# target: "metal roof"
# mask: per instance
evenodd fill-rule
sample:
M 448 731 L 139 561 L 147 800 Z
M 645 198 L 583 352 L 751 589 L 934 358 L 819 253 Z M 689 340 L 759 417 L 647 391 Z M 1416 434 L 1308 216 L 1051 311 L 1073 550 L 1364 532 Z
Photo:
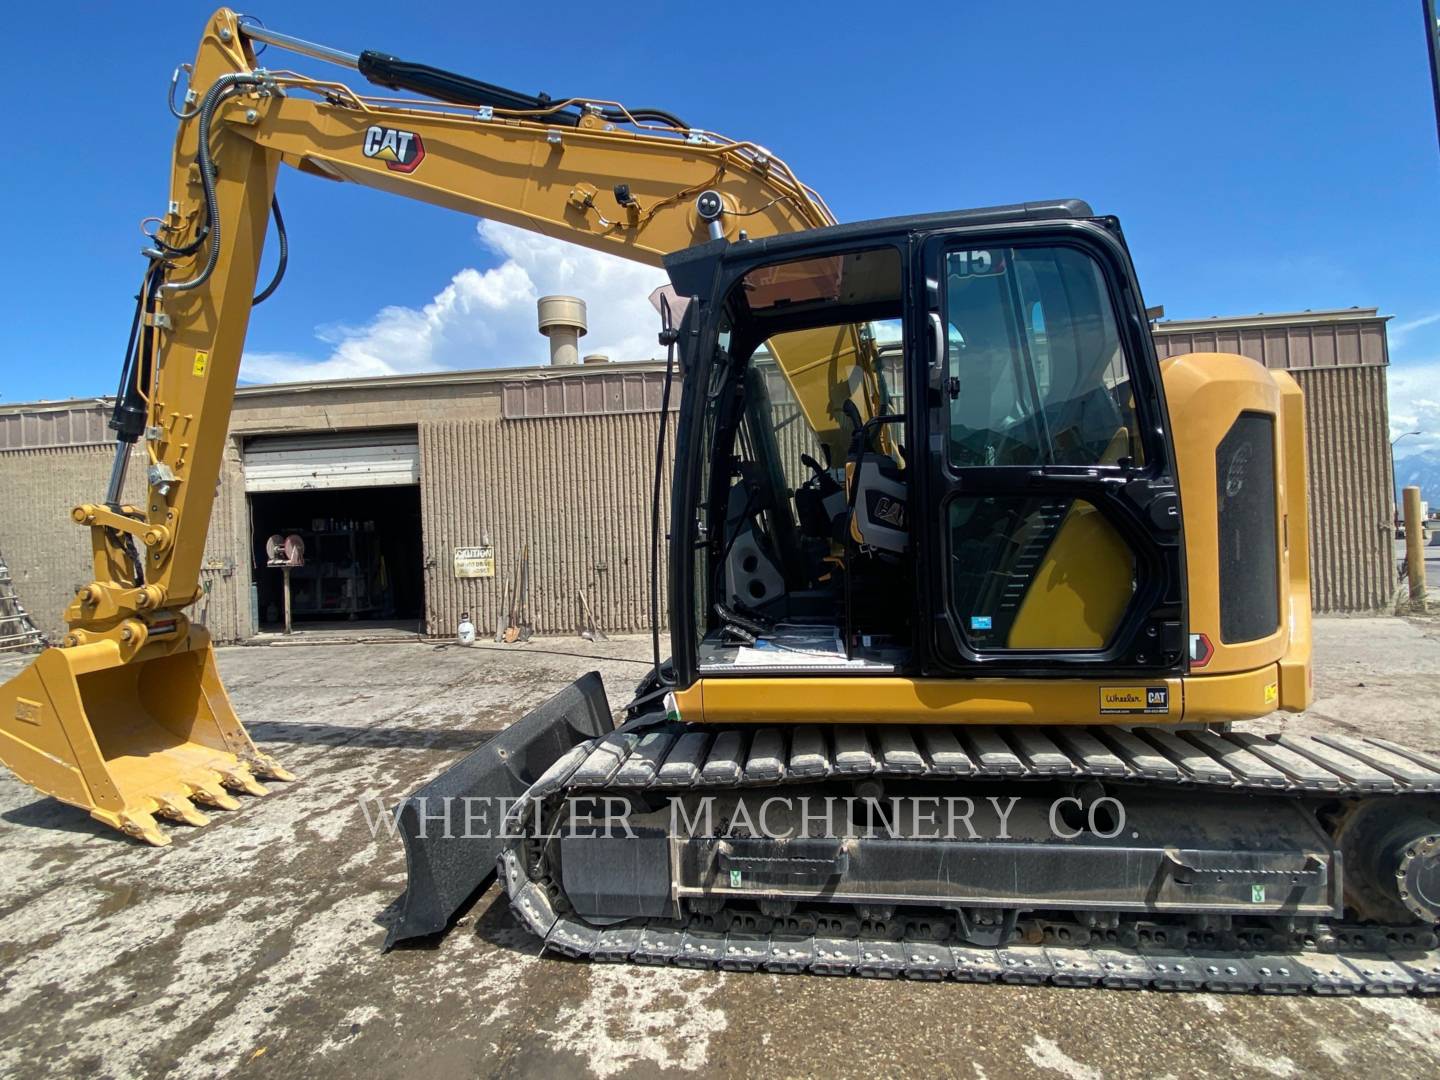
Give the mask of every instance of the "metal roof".
M 1376 307 L 1352 307 L 1340 309 L 1322 309 L 1277 313 L 1259 313 L 1247 315 L 1217 316 L 1193 319 L 1162 320 L 1153 325 L 1156 332 L 1179 332 L 1203 329 L 1282 326 L 1378 320 L 1387 322 L 1392 316 L 1380 316 Z

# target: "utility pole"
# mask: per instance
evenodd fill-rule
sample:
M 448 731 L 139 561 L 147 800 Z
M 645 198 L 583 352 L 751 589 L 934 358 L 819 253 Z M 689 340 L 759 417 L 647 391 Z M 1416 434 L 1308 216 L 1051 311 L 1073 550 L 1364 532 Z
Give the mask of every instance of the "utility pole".
M 1420 0 L 1425 22 L 1425 29 L 1431 72 L 1431 80 L 1435 101 L 1437 132 L 1437 138 L 1440 138 L 1440 8 L 1437 8 L 1437 0 Z
M 1421 506 L 1420 489 L 1416 486 L 1407 486 L 1404 490 L 1404 510 L 1406 537 L 1406 562 L 1411 612 L 1425 613 L 1427 588 L 1424 553 L 1426 540 Z

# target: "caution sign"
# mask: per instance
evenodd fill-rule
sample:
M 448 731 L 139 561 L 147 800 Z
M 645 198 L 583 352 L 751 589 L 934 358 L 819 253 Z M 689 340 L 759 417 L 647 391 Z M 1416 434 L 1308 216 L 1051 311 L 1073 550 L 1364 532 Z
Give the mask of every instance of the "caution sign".
M 1169 714 L 1169 688 L 1165 686 L 1101 686 L 1100 693 L 1100 714 Z
M 459 578 L 493 578 L 495 574 L 495 564 L 494 549 L 492 543 L 473 547 L 458 547 L 454 549 L 453 557 L 454 577 Z

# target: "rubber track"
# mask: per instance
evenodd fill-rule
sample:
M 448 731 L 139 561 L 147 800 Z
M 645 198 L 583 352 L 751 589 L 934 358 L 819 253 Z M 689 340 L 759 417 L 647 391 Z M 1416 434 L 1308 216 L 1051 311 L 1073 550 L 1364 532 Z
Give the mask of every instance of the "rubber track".
M 617 731 L 585 746 L 583 758 L 568 753 L 536 786 L 564 783 L 571 788 L 631 790 L 741 787 L 864 776 L 886 776 L 909 779 L 994 778 L 1019 779 L 1092 778 L 1110 782 L 1179 784 L 1270 793 L 1359 796 L 1440 793 L 1440 758 L 1383 739 L 1280 734 L 1276 736 L 1158 728 L 879 726 L 840 725 L 827 727 L 717 729 L 694 726 L 640 733 Z M 567 775 L 557 780 L 556 768 L 564 763 Z
M 675 728 L 641 734 L 620 731 L 580 744 L 554 764 L 532 787 L 508 823 L 518 831 L 529 821 L 528 807 L 567 791 L 687 790 L 773 785 L 841 777 L 1075 779 L 1345 797 L 1440 793 L 1440 758 L 1381 739 L 1338 736 L 1271 736 L 1162 728 L 863 726 L 838 725 L 832 728 Z M 599 929 L 558 914 L 545 888 L 525 875 L 518 840 L 500 856 L 499 871 L 516 917 L 550 949 L 575 958 L 712 969 L 1107 988 L 1231 992 L 1400 995 L 1440 993 L 1440 949 L 1379 954 L 1259 953 L 1090 947 L 1012 946 L 996 949 L 928 942 L 829 938 L 701 930 L 658 924 Z

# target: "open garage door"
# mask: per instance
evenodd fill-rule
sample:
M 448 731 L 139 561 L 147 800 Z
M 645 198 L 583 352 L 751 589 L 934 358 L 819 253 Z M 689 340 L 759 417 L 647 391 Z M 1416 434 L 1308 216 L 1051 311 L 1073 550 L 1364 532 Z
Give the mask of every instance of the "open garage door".
M 419 447 L 415 428 L 277 436 L 258 436 L 246 440 L 244 451 L 245 486 L 248 493 L 378 487 L 419 484 Z
M 245 485 L 250 512 L 256 628 L 267 633 L 283 627 L 283 573 L 266 563 L 266 539 L 273 535 L 297 535 L 304 545 L 304 564 L 291 570 L 292 619 L 298 631 L 313 633 L 334 629 L 349 632 L 365 623 L 369 633 L 384 627 L 411 633 L 419 631 L 424 609 L 418 447 L 415 428 L 254 437 L 244 444 Z

